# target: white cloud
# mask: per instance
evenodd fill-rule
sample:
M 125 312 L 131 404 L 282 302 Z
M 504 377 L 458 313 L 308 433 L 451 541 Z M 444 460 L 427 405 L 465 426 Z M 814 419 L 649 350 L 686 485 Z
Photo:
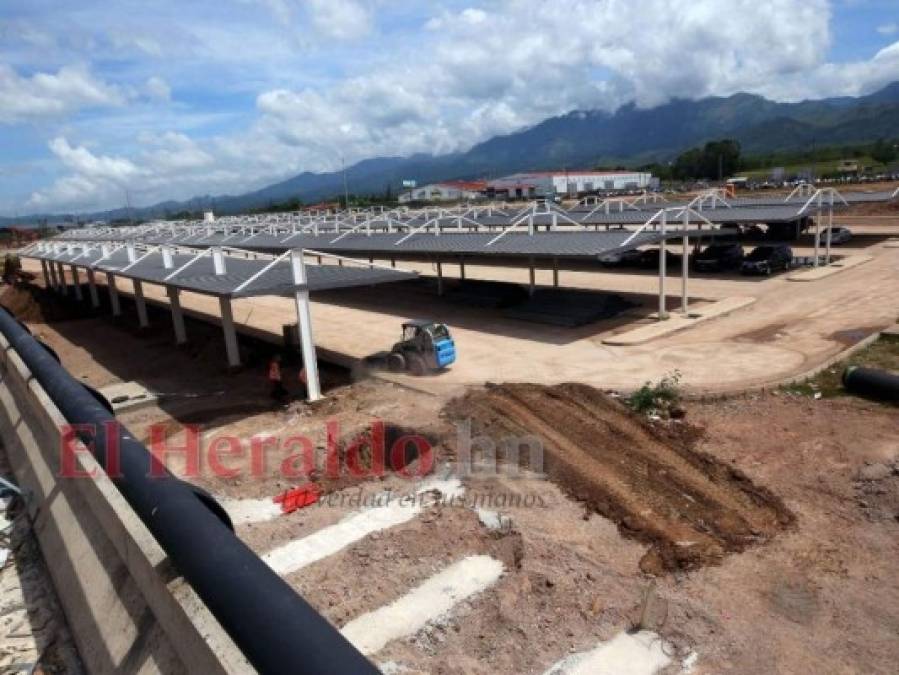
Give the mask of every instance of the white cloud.
M 322 36 L 340 40 L 351 40 L 360 38 L 369 33 L 372 28 L 372 18 L 368 9 L 361 3 L 355 0 L 307 0 L 306 4 L 313 26 Z
M 896 34 L 899 30 L 899 24 L 895 23 L 887 23 L 877 27 L 877 32 L 883 35 L 887 36 Z
M 82 108 L 123 105 L 125 98 L 120 90 L 95 78 L 88 69 L 80 66 L 63 66 L 56 74 L 39 72 L 28 78 L 19 76 L 9 65 L 0 64 L 0 123 L 13 123 L 51 116 L 62 116 Z
M 171 96 L 171 88 L 165 80 L 157 76 L 153 76 L 148 78 L 145 84 L 145 89 L 147 93 L 151 98 L 166 101 L 170 100 Z
M 71 209 L 75 203 L 98 208 L 120 205 L 123 184 L 140 204 L 207 193 L 242 192 L 305 170 L 329 170 L 367 157 L 461 150 L 493 135 L 507 133 L 574 109 L 613 110 L 627 101 L 650 107 L 676 97 L 696 98 L 747 91 L 782 100 L 866 93 L 898 77 L 899 43 L 886 47 L 871 59 L 829 64 L 832 1 L 824 0 L 732 0 L 722 12 L 720 0 L 567 0 L 562 4 L 537 0 L 501 0 L 416 4 L 385 0 L 241 0 L 223 5 L 221 14 L 205 18 L 209 5 L 188 4 L 175 41 L 161 26 L 132 17 L 142 44 L 115 45 L 114 55 L 140 53 L 142 60 L 126 84 L 114 87 L 96 79 L 88 70 L 68 67 L 49 78 L 84 81 L 59 98 L 37 77 L 21 78 L 8 66 L 0 66 L 0 93 L 27 90 L 37 102 L 16 109 L 13 96 L 0 97 L 0 121 L 28 119 L 24 107 L 62 116 L 83 106 L 132 104 L 106 115 L 103 127 L 54 130 L 53 156 L 69 173 L 32 196 L 32 203 Z M 243 115 L 243 123 L 206 120 L 191 124 L 187 117 L 213 111 Z M 141 107 L 141 103 L 170 99 L 171 87 L 191 93 L 191 103 Z M 256 109 L 246 113 L 244 103 L 227 108 L 237 95 L 255 97 Z M 77 41 L 93 45 L 99 40 L 82 26 Z M 105 4 L 94 13 L 95 21 L 106 21 Z
M 816 67 L 822 61 L 830 38 L 826 0 L 736 0 L 722 13 L 718 0 L 698 0 L 672 8 L 669 0 L 645 0 L 640 3 L 612 0 L 602 3 L 575 0 L 562 7 L 539 0 L 507 0 L 456 12 L 440 11 L 424 25 L 429 29 L 426 45 L 394 43 L 385 58 L 375 60 L 368 69 L 329 88 L 274 89 L 258 95 L 259 128 L 302 152 L 308 168 L 333 167 L 341 151 L 352 160 L 374 155 L 456 151 L 496 133 L 505 133 L 576 108 L 613 109 L 630 100 L 647 107 L 676 96 L 692 98 L 752 89 L 763 93 L 773 82 Z
M 28 206 L 40 209 L 46 208 L 77 207 L 120 196 L 130 181 L 141 175 L 141 170 L 128 159 L 108 156 L 96 155 L 83 146 L 74 147 L 63 137 L 57 137 L 49 142 L 49 148 L 65 167 L 73 173 L 58 179 L 49 189 L 34 191 L 28 201 Z

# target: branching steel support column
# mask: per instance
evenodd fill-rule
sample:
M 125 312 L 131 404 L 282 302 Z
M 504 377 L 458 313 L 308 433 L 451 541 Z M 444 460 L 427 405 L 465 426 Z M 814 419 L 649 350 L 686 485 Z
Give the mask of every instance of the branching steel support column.
M 238 345 L 238 341 L 233 319 L 232 307 L 230 298 L 226 296 L 219 296 L 221 320 L 225 343 L 229 368 L 237 368 L 241 365 Z
M 149 326 L 146 304 L 141 281 L 134 279 L 133 282 L 133 287 L 135 303 L 140 327 L 145 328 Z
M 78 301 L 82 301 L 83 298 L 79 275 L 76 265 L 71 265 L 71 270 L 73 281 L 74 292 L 75 296 Z
M 300 288 L 295 292 L 298 331 L 306 377 L 307 398 L 310 402 L 322 399 L 317 363 L 317 359 L 312 332 L 312 323 L 305 265 L 303 259 L 303 254 L 301 250 L 292 250 L 290 256 L 293 279 L 294 284 Z
M 659 302 L 658 317 L 660 321 L 668 318 L 666 306 L 666 271 L 667 266 L 666 253 L 667 217 L 667 212 L 663 210 L 661 214 L 661 219 L 660 226 L 662 237 L 659 244 Z
M 92 308 L 99 308 L 100 304 L 98 293 L 95 280 L 95 273 L 92 268 L 88 268 L 87 273 L 89 292 L 91 299 Z
M 187 342 L 186 332 L 182 309 L 180 303 L 180 290 L 173 286 L 166 286 L 166 290 L 169 301 L 171 311 L 176 344 L 181 346 Z
M 110 298 L 110 302 L 113 316 L 117 317 L 121 316 L 121 310 L 118 292 L 116 285 L 116 279 L 115 275 L 107 273 L 107 282 Z

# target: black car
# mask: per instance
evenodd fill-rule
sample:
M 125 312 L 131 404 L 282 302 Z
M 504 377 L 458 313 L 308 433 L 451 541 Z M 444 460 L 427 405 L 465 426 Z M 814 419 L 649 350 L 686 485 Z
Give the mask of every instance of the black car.
M 695 268 L 699 271 L 719 271 L 739 268 L 744 258 L 744 253 L 741 245 L 735 243 L 712 244 L 695 256 L 694 261 Z
M 790 269 L 793 258 L 792 249 L 788 246 L 782 245 L 765 245 L 756 247 L 744 260 L 740 269 L 742 274 L 756 274 L 769 275 L 774 271 Z
M 640 256 L 637 262 L 638 266 L 645 269 L 655 269 L 659 267 L 660 257 L 660 249 L 656 248 L 651 248 L 640 252 Z M 671 267 L 680 265 L 681 261 L 681 256 L 666 249 L 666 267 Z
M 631 249 L 623 253 L 611 252 L 600 256 L 599 260 L 602 265 L 611 267 L 618 266 L 633 266 L 639 264 L 642 252 L 637 249 Z

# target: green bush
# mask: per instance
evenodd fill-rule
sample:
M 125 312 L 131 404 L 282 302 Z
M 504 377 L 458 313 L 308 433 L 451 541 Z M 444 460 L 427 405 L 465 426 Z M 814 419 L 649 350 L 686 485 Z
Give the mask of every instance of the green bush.
M 676 370 L 660 378 L 658 383 L 647 382 L 639 389 L 634 392 L 627 400 L 628 405 L 637 412 L 643 414 L 658 414 L 664 416 L 668 416 L 669 411 L 679 403 L 681 396 L 679 386 L 682 376 L 680 371 Z

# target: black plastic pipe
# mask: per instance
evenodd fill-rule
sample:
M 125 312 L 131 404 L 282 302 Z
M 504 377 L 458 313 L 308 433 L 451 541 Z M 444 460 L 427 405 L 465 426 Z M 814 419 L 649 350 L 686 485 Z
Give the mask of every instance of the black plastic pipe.
M 846 390 L 866 397 L 884 401 L 899 402 L 899 376 L 886 371 L 856 366 L 850 366 L 845 369 L 842 378 L 843 385 Z
M 0 330 L 70 424 L 94 425 L 97 433 L 81 432 L 80 439 L 92 450 L 101 466 L 106 466 L 106 448 L 119 447 L 120 475 L 111 480 L 154 536 L 179 573 L 186 579 L 250 662 L 262 674 L 376 673 L 380 672 L 331 625 L 239 539 L 196 494 L 190 485 L 165 471 L 161 477 L 151 477 L 150 469 L 154 460 L 148 449 L 120 424 L 110 425 L 110 438 L 105 424 L 116 419 L 75 379 L 4 309 L 0 314 Z M 86 478 L 61 478 L 61 480 L 90 480 Z

